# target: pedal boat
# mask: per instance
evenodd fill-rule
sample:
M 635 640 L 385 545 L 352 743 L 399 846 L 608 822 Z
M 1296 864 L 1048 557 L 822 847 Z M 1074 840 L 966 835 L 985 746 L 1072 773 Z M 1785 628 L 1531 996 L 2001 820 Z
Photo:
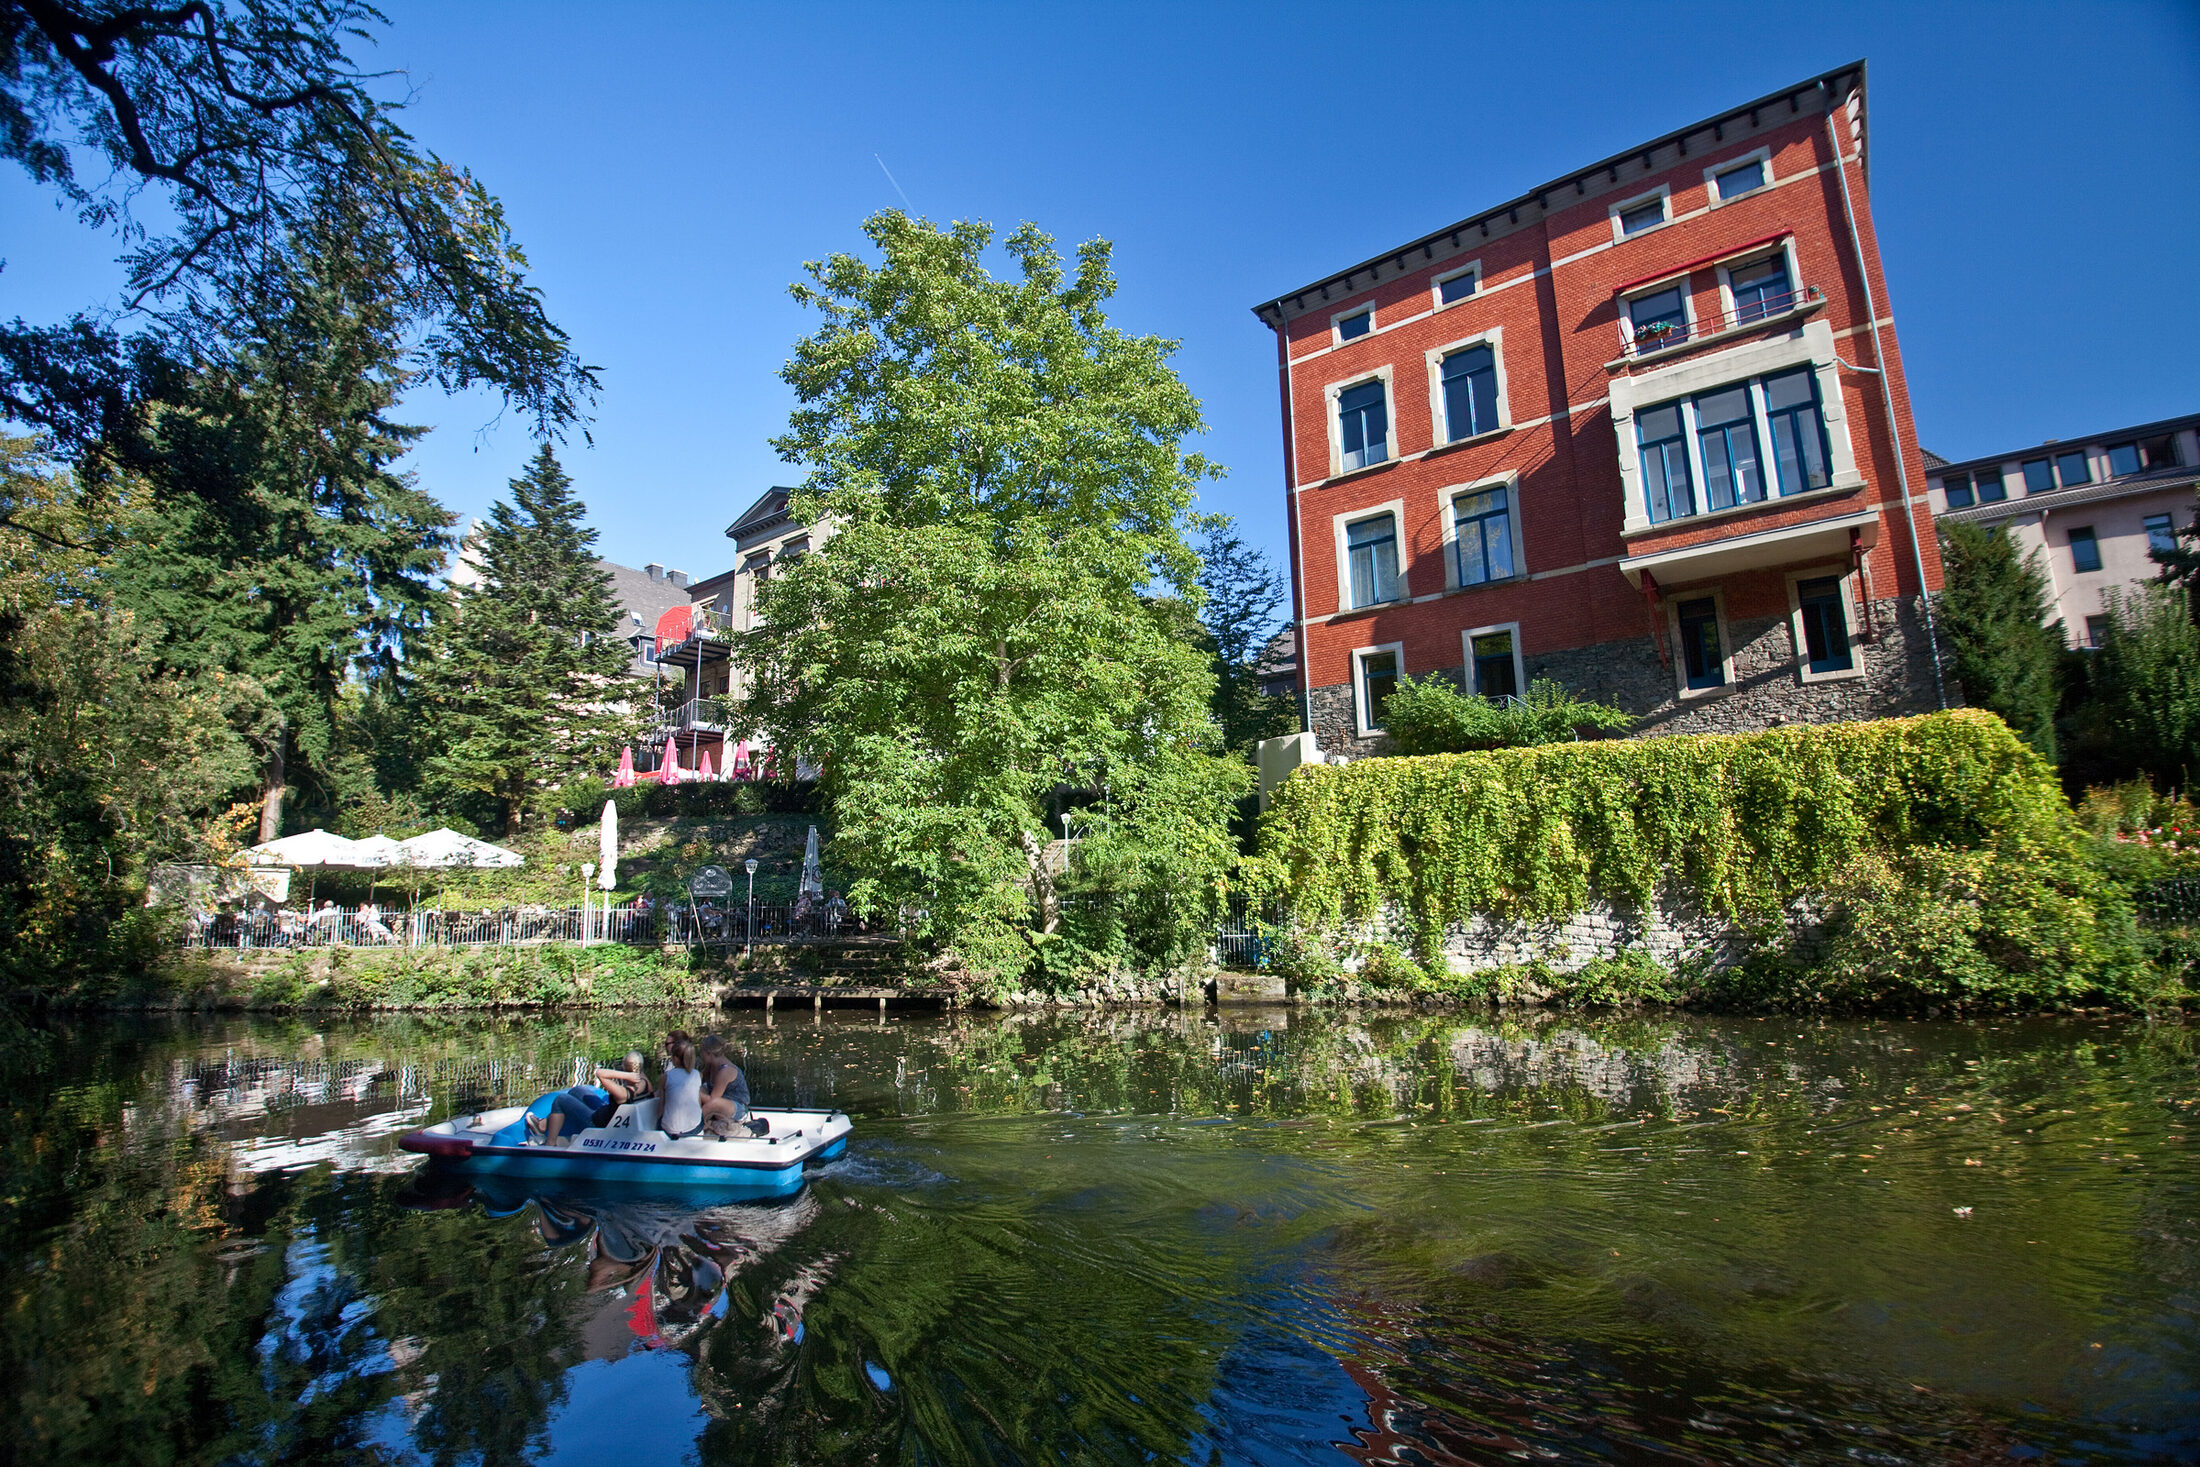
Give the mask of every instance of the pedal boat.
M 699 1184 L 765 1195 L 785 1195 L 799 1190 L 807 1167 L 833 1160 L 845 1151 L 853 1121 L 838 1109 L 762 1108 L 750 1111 L 750 1119 L 768 1122 L 766 1134 L 750 1135 L 738 1128 L 730 1139 L 701 1134 L 675 1139 L 660 1129 L 658 1098 L 620 1106 L 606 1126 L 588 1128 L 571 1137 L 571 1146 L 530 1143 L 526 1116 L 546 1114 L 551 1096 L 531 1104 L 454 1117 L 400 1136 L 400 1148 L 469 1174 L 647 1184 Z

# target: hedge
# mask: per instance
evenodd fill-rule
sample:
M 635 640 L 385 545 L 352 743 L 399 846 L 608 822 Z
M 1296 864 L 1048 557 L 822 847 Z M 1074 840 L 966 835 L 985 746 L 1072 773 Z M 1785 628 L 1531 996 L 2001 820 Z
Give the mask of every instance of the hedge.
M 2127 901 L 2097 870 L 2052 768 L 1990 713 L 1960 711 L 1878 722 L 1791 727 L 1744 735 L 1674 736 L 1302 767 L 1280 786 L 1245 871 L 1254 898 L 1286 905 L 1299 931 L 1334 932 L 1394 908 L 1409 917 L 1418 960 L 1438 967 L 1445 929 L 1481 913 L 1500 919 L 1563 919 L 1598 899 L 1639 907 L 1680 894 L 1774 948 L 1797 901 L 1811 902 L 1848 928 L 1919 969 L 1876 978 L 1928 994 L 1953 988 L 2018 1001 L 2070 1001 L 2088 992 L 2145 988 Z M 1890 959 L 1835 953 L 1856 975 Z M 1902 930 L 1914 912 L 1939 924 L 1924 934 Z

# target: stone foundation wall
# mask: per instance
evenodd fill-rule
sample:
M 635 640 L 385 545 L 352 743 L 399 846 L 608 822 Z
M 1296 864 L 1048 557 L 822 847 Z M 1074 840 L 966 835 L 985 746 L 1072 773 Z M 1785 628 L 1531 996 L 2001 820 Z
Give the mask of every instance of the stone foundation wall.
M 1599 900 L 1563 919 L 1530 922 L 1497 920 L 1483 914 L 1447 929 L 1441 949 L 1449 970 L 1461 974 L 1540 963 L 1557 973 L 1574 972 L 1591 962 L 1628 953 L 1644 955 L 1671 969 L 1686 962 L 1704 962 L 1716 970 L 1741 961 L 1755 946 L 1741 929 L 1704 911 L 1689 892 L 1663 894 L 1648 908 Z M 1410 948 L 1413 926 L 1403 909 L 1391 909 L 1357 936 Z M 1811 914 L 1800 908 L 1790 916 L 1790 936 L 1808 935 Z M 1353 970 L 1359 964 L 1348 957 L 1344 966 Z
M 1731 619 L 1726 627 L 1733 644 L 1733 683 L 1723 692 L 1681 700 L 1673 667 L 1661 660 L 1649 635 L 1572 649 L 1524 653 L 1527 678 L 1552 678 L 1584 697 L 1616 705 L 1639 718 L 1631 737 L 1681 733 L 1742 733 L 1788 724 L 1858 721 L 1928 712 L 1937 707 L 1931 659 L 1916 598 L 1887 599 L 1872 603 L 1873 642 L 1859 644 L 1864 677 L 1804 684 L 1797 673 L 1797 651 L 1788 618 Z M 1310 722 L 1323 753 L 1362 757 L 1389 752 L 1387 737 L 1357 738 L 1352 687 L 1342 684 L 1310 690 Z M 1464 669 L 1451 667 L 1440 673 L 1463 688 Z M 1950 706 L 1960 706 L 1960 696 L 1950 683 Z

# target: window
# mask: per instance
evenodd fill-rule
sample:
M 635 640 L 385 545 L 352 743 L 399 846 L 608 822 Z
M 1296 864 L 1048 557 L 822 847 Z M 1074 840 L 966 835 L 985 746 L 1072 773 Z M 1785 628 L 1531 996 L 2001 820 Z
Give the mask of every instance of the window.
M 1810 674 L 1823 674 L 1851 670 L 1854 663 L 1849 641 L 1842 579 L 1836 576 L 1800 581 L 1796 589 L 1803 646 L 1800 650 Z
M 1478 286 L 1478 269 L 1470 268 L 1437 280 L 1436 288 L 1439 305 L 1450 305 L 1473 295 Z
M 1515 656 L 1515 632 L 1509 629 L 1469 636 L 1472 674 L 1472 692 L 1491 700 L 1519 694 Z
M 1718 198 L 1722 201 L 1735 198 L 1763 187 L 1766 181 L 1764 159 L 1754 158 L 1714 174 L 1714 184 Z
M 1400 672 L 1398 652 L 1394 650 L 1376 650 L 1359 654 L 1360 718 L 1362 729 L 1371 734 L 1382 731 L 1385 708 L 1389 699 L 1396 691 Z
M 2006 500 L 2006 489 L 2001 471 L 1997 469 L 1978 470 L 1974 476 L 1977 499 L 1982 504 Z
M 1376 380 L 1348 388 L 1338 396 L 1343 467 L 1348 472 L 1382 462 L 1388 459 L 1386 394 L 1383 382 Z
M 2081 450 L 2062 453 L 2056 457 L 2056 469 L 2061 483 L 2065 488 L 2092 482 L 2087 455 Z
M 2171 434 L 2152 440 L 2142 441 L 2139 446 L 2146 468 L 2155 468 L 2180 465 L 2177 435 Z
M 1690 516 L 1696 513 L 1680 403 L 1673 403 L 1636 413 L 1635 419 L 1642 462 L 1642 468 L 1651 521 L 1658 522 Z
M 1631 338 L 1636 351 L 1645 351 L 1687 340 L 1690 334 L 1687 309 L 1687 284 L 1684 280 L 1662 290 L 1631 300 L 1628 307 Z
M 1775 457 L 1778 493 L 1788 495 L 1826 487 L 1831 483 L 1824 426 L 1818 402 L 1816 374 L 1806 368 L 1764 379 L 1762 388 Z
M 1766 259 L 1730 271 L 1728 279 L 1734 302 L 1735 319 L 1739 323 L 1746 323 L 1785 311 L 1795 302 L 1784 253 Z
M 1339 341 L 1350 341 L 1368 335 L 1372 327 L 1372 308 L 1338 318 L 1336 325 Z
M 1620 234 L 1624 237 L 1636 234 L 1665 222 L 1665 200 L 1662 195 L 1623 209 L 1618 215 Z
M 1973 492 L 1969 475 L 1955 474 L 1944 477 L 1942 485 L 1947 506 L 1951 509 L 1967 507 L 1973 503 Z
M 1703 690 L 1725 686 L 1724 661 L 1715 602 L 1709 597 L 1679 603 L 1677 613 L 1686 685 L 1689 690 Z
M 2098 649 L 2103 645 L 2109 632 L 2110 618 L 2104 615 L 2093 615 L 2085 617 L 2085 647 L 2092 649 Z
M 1398 560 L 1395 521 L 1390 514 L 1351 523 L 1347 531 L 1352 608 L 1360 608 L 1392 601 L 1398 597 Z
M 1463 587 L 1511 578 L 1514 572 L 1509 489 L 1500 487 L 1476 493 L 1463 494 L 1454 499 L 1454 511 L 1458 582 Z
M 1757 437 L 1748 384 L 1697 397 L 1694 404 L 1708 506 L 1715 510 L 1765 499 L 1765 490 L 1759 466 Z
M 2166 554 L 2175 550 L 2176 536 L 2171 515 L 2164 513 L 2145 517 L 2142 523 L 2148 539 L 2149 551 L 2154 554 Z
M 2097 538 L 2094 529 L 2088 525 L 2070 528 L 2068 534 L 2074 569 L 2079 572 L 2093 572 L 2101 570 L 2102 564 Z
M 1497 381 L 1495 353 L 1489 345 L 1476 345 L 1444 357 L 1441 372 L 1446 428 L 1451 442 L 1494 431 L 1499 427 Z
M 2111 477 L 2119 477 L 2140 472 L 2141 458 L 2138 444 L 2133 442 L 2111 446 L 2108 451 L 2108 469 Z
M 2022 468 L 2027 494 L 2046 492 L 2056 488 L 2051 463 L 2045 459 L 2024 461 Z

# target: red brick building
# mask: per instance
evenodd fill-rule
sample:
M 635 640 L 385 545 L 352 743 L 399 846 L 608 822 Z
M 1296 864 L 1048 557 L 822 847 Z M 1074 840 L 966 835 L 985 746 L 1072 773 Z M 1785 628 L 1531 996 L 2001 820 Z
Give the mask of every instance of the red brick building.
M 1942 585 L 1931 516 L 1870 210 L 1864 66 L 1858 62 L 1653 140 L 1254 308 L 1278 336 L 1300 675 L 1309 726 L 1326 752 L 1380 752 L 1382 703 L 1399 675 L 1443 674 L 1484 695 L 1517 693 L 1542 676 L 1641 714 L 1643 732 L 1728 730 L 1925 711 L 1943 700 L 1925 599 Z

